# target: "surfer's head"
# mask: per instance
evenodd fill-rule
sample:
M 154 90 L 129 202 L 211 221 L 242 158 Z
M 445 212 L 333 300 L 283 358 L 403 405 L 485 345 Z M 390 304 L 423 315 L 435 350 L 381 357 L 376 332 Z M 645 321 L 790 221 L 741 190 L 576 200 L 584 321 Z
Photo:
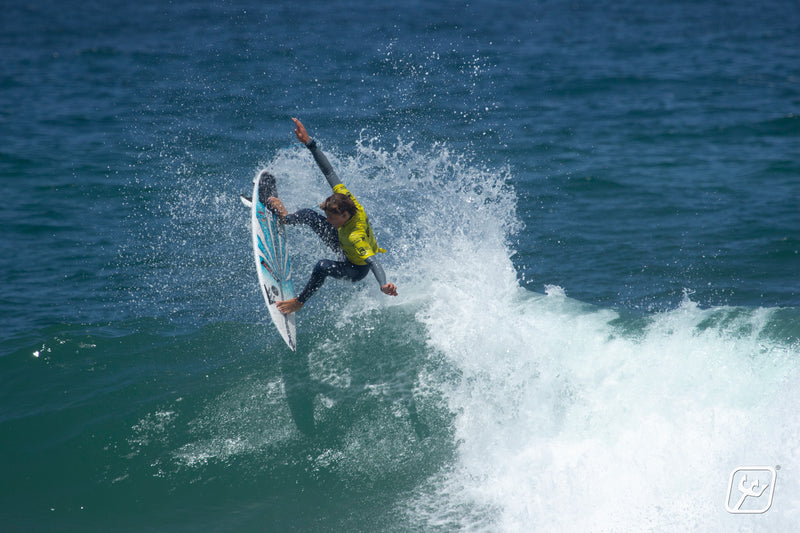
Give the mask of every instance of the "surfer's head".
M 344 194 L 338 193 L 334 193 L 318 206 L 325 212 L 328 222 L 338 229 L 344 225 L 349 219 L 357 213 L 357 207 L 351 198 Z

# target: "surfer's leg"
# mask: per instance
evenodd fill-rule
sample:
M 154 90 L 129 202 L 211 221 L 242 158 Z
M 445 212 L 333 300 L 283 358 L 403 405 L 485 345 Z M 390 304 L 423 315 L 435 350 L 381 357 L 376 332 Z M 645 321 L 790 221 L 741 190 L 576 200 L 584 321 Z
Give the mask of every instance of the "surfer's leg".
M 297 296 L 297 300 L 304 304 L 323 284 L 327 276 L 334 276 L 341 271 L 341 262 L 326 260 L 320 260 L 315 266 L 308 282 L 302 292 Z
M 355 265 L 347 261 L 320 260 L 314 267 L 311 277 L 303 291 L 298 295 L 297 300 L 304 304 L 323 284 L 326 278 L 329 276 L 339 279 L 346 279 L 353 282 L 358 281 L 364 278 L 370 270 L 369 265 Z
M 340 247 L 338 239 L 338 234 L 335 228 L 327 221 L 326 217 L 310 209 L 302 209 L 286 217 L 286 224 L 290 225 L 301 224 L 309 226 L 320 238 L 326 245 L 335 251 L 340 251 Z

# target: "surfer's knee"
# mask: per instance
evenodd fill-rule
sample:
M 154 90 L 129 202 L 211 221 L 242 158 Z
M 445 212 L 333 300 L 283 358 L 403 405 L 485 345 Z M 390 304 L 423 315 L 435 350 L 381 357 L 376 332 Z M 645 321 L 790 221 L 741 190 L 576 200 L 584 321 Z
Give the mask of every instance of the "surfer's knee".
M 317 262 L 313 270 L 316 273 L 328 275 L 333 271 L 336 265 L 336 262 L 328 259 L 324 259 Z

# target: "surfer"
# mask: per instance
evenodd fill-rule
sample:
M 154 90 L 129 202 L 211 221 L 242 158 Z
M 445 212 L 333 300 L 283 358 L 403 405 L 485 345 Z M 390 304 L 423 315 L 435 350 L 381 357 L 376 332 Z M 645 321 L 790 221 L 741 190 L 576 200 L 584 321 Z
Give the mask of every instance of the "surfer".
M 368 218 L 363 207 L 341 182 L 324 153 L 317 146 L 315 140 L 311 139 L 305 128 L 297 118 L 293 118 L 296 136 L 311 152 L 317 164 L 326 178 L 334 193 L 319 205 L 325 216 L 310 209 L 302 209 L 290 215 L 278 197 L 270 197 L 269 202 L 284 223 L 289 225 L 300 224 L 308 225 L 326 245 L 346 259 L 341 261 L 321 260 L 317 263 L 305 288 L 296 298 L 277 302 L 278 309 L 285 314 L 298 311 L 313 294 L 321 287 L 328 276 L 354 282 L 362 280 L 371 270 L 378 282 L 383 293 L 397 297 L 397 287 L 392 283 L 387 283 L 384 270 L 375 258 L 375 254 L 386 252 L 383 248 L 378 247 Z

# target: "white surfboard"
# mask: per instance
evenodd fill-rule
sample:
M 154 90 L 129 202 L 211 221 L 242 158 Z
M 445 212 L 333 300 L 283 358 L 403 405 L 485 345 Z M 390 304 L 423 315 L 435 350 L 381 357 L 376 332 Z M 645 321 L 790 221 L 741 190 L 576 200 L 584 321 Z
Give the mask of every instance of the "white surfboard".
M 276 302 L 291 299 L 295 297 L 284 227 L 275 213 L 266 207 L 268 197 L 277 196 L 275 178 L 268 171 L 264 170 L 259 173 L 254 181 L 252 200 L 242 195 L 241 200 L 251 209 L 251 220 L 252 242 L 259 284 L 272 320 L 285 342 L 292 350 L 296 352 L 296 330 L 294 313 L 286 315 L 277 310 Z

